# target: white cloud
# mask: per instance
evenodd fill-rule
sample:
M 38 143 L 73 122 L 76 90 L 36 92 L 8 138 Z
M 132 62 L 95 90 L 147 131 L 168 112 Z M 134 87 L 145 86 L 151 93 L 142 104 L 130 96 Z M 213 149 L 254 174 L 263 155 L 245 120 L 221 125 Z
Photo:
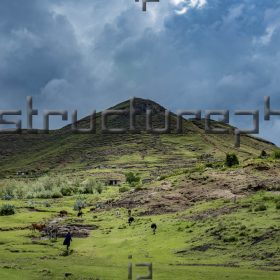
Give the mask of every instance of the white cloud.
M 274 33 L 275 32 L 277 27 L 275 26 L 268 26 L 266 29 L 265 33 L 261 36 L 258 38 L 254 38 L 254 43 L 260 44 L 262 45 L 266 45 L 270 44 L 271 41 Z
M 179 15 L 183 15 L 183 14 L 187 13 L 190 8 L 201 8 L 207 4 L 207 0 L 170 0 L 170 2 L 174 7 L 175 5 L 175 13 Z

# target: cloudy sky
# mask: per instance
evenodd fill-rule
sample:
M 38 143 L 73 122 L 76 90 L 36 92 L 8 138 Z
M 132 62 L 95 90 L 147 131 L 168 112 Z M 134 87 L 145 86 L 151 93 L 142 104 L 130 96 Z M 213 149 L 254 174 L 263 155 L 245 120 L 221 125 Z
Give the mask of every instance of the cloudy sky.
M 162 0 L 158 3 L 148 3 L 148 12 L 142 12 L 142 4 L 133 0 L 24 0 L 0 0 L 0 109 L 9 109 L 24 108 L 26 95 L 33 96 L 35 105 L 39 110 L 48 109 L 78 109 L 80 117 L 85 116 L 94 109 L 101 110 L 134 96 L 152 99 L 166 107 L 175 111 L 179 109 L 230 109 L 232 114 L 234 109 L 260 109 L 263 120 L 263 97 L 269 94 L 274 108 L 280 108 L 280 0 Z M 280 117 L 273 117 L 270 122 L 261 122 L 261 136 L 280 144 Z M 244 127 L 250 126 L 249 117 L 231 117 L 232 123 Z M 40 127 L 41 116 L 36 118 L 36 124 Z M 62 124 L 54 120 L 53 128 Z

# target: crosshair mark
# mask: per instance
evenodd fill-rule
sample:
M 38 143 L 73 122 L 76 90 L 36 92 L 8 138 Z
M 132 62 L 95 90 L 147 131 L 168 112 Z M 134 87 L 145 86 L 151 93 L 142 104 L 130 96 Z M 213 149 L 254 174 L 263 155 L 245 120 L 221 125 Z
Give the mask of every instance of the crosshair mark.
M 147 3 L 150 2 L 160 2 L 160 0 L 142 0 L 142 10 L 145 11 L 147 10 Z M 139 0 L 135 0 L 135 2 L 139 2 Z

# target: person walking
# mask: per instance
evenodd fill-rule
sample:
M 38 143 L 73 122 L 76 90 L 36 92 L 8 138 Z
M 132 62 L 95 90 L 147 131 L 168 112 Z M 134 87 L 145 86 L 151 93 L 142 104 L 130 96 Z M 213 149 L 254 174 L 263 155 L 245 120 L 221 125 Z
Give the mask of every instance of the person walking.
M 67 247 L 67 251 L 69 251 L 70 243 L 71 245 L 72 237 L 70 231 L 68 231 L 67 236 L 66 234 L 63 244 L 64 245 L 68 246 Z

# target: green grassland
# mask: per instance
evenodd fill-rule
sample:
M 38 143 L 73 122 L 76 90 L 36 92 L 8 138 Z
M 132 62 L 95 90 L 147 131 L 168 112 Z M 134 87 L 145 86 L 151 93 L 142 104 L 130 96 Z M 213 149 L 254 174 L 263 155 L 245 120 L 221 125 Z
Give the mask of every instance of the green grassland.
M 1 279 L 64 279 L 66 273 L 71 273 L 70 279 L 127 279 L 128 271 L 128 263 L 153 263 L 155 279 L 279 279 L 280 259 L 280 233 L 279 212 L 276 208 L 276 203 L 279 199 L 279 194 L 264 192 L 260 192 L 235 202 L 221 199 L 206 202 L 202 201 L 187 210 L 172 214 L 144 216 L 139 215 L 141 208 L 133 209 L 133 215 L 136 221 L 129 227 L 127 223 L 127 209 L 120 209 L 120 216 L 116 217 L 115 210 L 88 212 L 88 208 L 84 210 L 86 214 L 82 219 L 77 219 L 73 206 L 77 197 L 66 197 L 59 199 L 41 200 L 43 199 L 8 201 L 16 207 L 16 214 L 11 216 L 0 216 L 0 271 Z M 69 211 L 69 215 L 62 223 L 67 224 L 76 223 L 97 225 L 98 229 L 91 231 L 89 238 L 74 238 L 72 245 L 73 252 L 67 256 L 63 256 L 64 250 L 61 238 L 56 242 L 41 238 L 39 233 L 32 233 L 28 228 L 32 223 L 49 221 L 57 217 L 61 209 Z M 84 196 L 88 204 L 113 197 L 116 193 L 116 188 L 110 188 L 101 195 L 96 194 Z M 145 269 L 133 266 L 135 274 L 143 275 L 147 274 Z M 158 225 L 158 232 L 153 236 L 150 226 L 153 221 Z M 257 211 L 257 206 L 264 203 L 267 207 L 266 211 Z M 226 207 L 236 209 L 226 214 L 220 210 Z M 32 202 L 38 211 L 32 212 L 27 208 Z M 200 214 L 207 213 L 205 217 Z M 45 206 L 46 200 L 49 205 Z M 132 259 L 127 258 L 132 255 Z

